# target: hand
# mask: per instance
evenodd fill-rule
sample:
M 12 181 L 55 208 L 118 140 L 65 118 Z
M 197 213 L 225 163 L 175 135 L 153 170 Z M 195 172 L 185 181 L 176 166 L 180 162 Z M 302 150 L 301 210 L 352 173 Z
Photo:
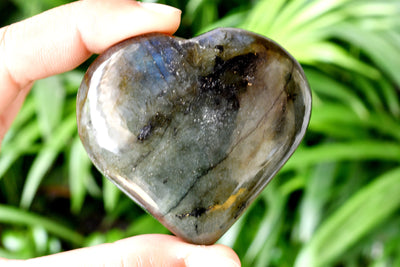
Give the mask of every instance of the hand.
M 21 22 L 0 29 L 0 143 L 20 108 L 34 81 L 73 69 L 89 58 L 92 53 L 100 53 L 112 45 L 132 36 L 149 32 L 162 32 L 170 34 L 174 33 L 180 24 L 180 11 L 164 5 L 137 2 L 129 0 L 83 0 L 53 9 Z M 223 245 L 199 246 L 188 244 L 176 237 L 165 235 L 145 235 L 128 238 L 111 244 L 106 244 L 23 261 L 0 259 L 0 266 L 110 266 L 114 267 L 126 266 L 240 266 L 240 262 L 236 254 L 229 248 Z
M 175 237 L 166 235 L 142 235 L 121 240 L 114 243 L 99 245 L 94 247 L 84 248 L 34 259 L 23 261 L 0 261 L 2 267 L 26 266 L 51 267 L 55 266 L 60 267 L 67 266 L 98 267 L 96 266 L 115 267 L 156 267 L 160 266 L 167 267 L 214 267 L 239 267 L 240 263 L 235 253 L 230 249 L 222 245 L 202 246 L 187 244 Z
M 0 143 L 3 138 L 34 81 L 73 69 L 89 58 L 92 53 L 100 53 L 112 45 L 122 40 L 135 35 L 156 31 L 171 34 L 178 28 L 180 21 L 180 10 L 163 5 L 136 2 L 129 0 L 85 0 L 76 2 L 50 10 L 39 15 L 0 29 Z

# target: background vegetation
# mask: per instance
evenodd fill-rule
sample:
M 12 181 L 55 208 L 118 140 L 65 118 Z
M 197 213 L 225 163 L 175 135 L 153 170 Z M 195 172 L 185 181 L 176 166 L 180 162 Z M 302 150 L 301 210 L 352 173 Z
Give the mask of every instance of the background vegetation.
M 240 27 L 268 36 L 282 45 L 300 61 L 304 68 L 313 92 L 313 111 L 308 133 L 300 148 L 245 214 L 220 241 L 234 248 L 246 266 L 400 266 L 400 68 L 400 0 L 261 0 L 257 1 L 237 0 L 167 0 L 162 2 L 181 8 L 183 12 L 182 25 L 177 35 L 187 38 L 219 26 Z M 161 225 L 121 193 L 94 169 L 82 148 L 77 135 L 75 116 L 75 96 L 87 64 L 79 69 L 37 82 L 4 142 L 0 156 L 0 257 L 27 258 L 115 240 L 129 236 L 146 233 L 168 233 Z M 0 5 L 0 26 L 28 17 L 55 6 L 63 4 L 68 0 L 1 0 Z

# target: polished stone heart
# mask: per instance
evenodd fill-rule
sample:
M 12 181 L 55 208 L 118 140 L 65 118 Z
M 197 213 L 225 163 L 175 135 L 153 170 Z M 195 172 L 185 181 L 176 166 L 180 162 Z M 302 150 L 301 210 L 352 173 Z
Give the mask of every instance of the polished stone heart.
M 89 68 L 80 88 L 77 99 L 77 116 L 79 133 L 84 146 L 96 167 L 123 191 L 178 236 L 189 242 L 200 244 L 210 244 L 216 242 L 231 226 L 289 158 L 299 144 L 307 128 L 311 106 L 311 96 L 305 76 L 299 64 L 281 47 L 267 38 L 239 29 L 218 29 L 195 38 L 187 40 L 156 33 L 132 38 L 116 45 L 98 57 Z

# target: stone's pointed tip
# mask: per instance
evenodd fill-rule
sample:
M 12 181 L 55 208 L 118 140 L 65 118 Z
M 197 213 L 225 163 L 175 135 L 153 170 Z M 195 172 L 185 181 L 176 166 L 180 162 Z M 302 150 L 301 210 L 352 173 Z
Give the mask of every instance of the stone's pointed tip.
M 141 206 L 150 212 L 175 234 L 188 241 L 199 244 L 210 244 L 219 239 L 240 216 L 289 158 L 301 141 L 309 121 L 311 105 L 311 96 L 307 81 L 299 64 L 283 49 L 273 41 L 243 30 L 233 29 L 218 29 L 187 41 L 162 34 L 150 34 L 129 39 L 109 49 L 92 64 L 78 93 L 77 104 L 78 129 L 83 144 L 95 166 Z

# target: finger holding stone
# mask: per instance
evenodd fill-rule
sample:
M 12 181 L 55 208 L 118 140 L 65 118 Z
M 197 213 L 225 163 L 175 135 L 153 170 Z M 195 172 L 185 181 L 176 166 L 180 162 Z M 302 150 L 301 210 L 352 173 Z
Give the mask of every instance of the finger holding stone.
M 137 2 L 128 0 L 120 0 L 116 1 L 104 0 L 99 1 L 89 0 L 87 1 L 79 1 L 52 9 L 33 17 L 0 29 L 0 96 L 0 114 L 2 114 L 17 96 L 20 90 L 31 84 L 33 81 L 70 70 L 81 64 L 93 53 L 100 53 L 110 46 L 129 37 L 148 32 L 162 32 L 171 34 L 179 27 L 180 17 L 180 11 L 174 8 L 157 4 L 141 4 Z
M 149 32 L 160 32 L 171 34 L 178 28 L 180 21 L 180 10 L 165 5 L 148 3 L 141 3 L 129 0 L 88 0 L 78 1 L 52 9 L 38 15 L 0 29 L 0 143 L 11 124 L 34 81 L 40 79 L 74 69 L 86 60 L 93 53 L 100 53 L 112 45 L 129 37 Z

